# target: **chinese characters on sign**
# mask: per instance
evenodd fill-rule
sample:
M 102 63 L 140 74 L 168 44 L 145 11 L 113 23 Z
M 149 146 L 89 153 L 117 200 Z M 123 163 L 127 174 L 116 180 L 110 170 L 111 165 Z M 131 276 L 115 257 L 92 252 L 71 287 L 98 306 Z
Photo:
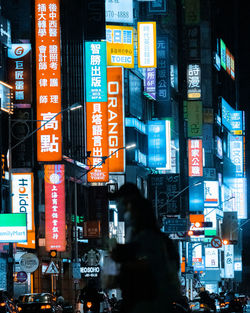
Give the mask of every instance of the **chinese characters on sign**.
M 123 94 L 124 90 L 123 85 L 123 67 L 107 67 L 108 93 L 108 129 L 109 151 L 109 155 L 115 152 L 116 150 L 125 146 L 125 142 L 124 138 L 125 134 L 124 125 L 124 109 Z M 109 158 L 109 172 L 122 173 L 125 171 L 125 149 L 121 149 Z
M 87 128 L 87 151 L 91 151 L 91 167 L 96 167 L 88 173 L 88 182 L 109 182 L 109 158 L 104 163 L 102 158 L 108 156 L 108 115 L 107 102 L 86 102 Z
M 188 137 L 198 137 L 202 136 L 202 102 L 200 101 L 187 101 L 188 121 Z
M 106 0 L 106 22 L 119 23 L 133 23 L 133 0 L 121 0 L 117 1 L 111 0 Z
M 106 42 L 85 42 L 86 60 L 86 96 L 87 102 L 99 101 L 103 102 L 107 102 L 107 82 L 106 59 Z
M 60 54 L 60 13 L 59 0 L 35 0 L 35 15 L 36 37 L 36 74 L 37 96 L 37 120 L 42 120 L 45 122 L 38 122 L 38 127 L 44 125 L 37 133 L 37 155 L 38 161 L 60 161 L 62 157 L 61 115 L 53 117 L 61 111 L 61 95 Z M 45 123 L 52 118 L 52 120 L 46 124 Z
M 196 60 L 200 58 L 200 30 L 199 26 L 188 26 L 190 27 L 186 27 L 187 39 L 187 58 L 190 59 L 196 59 Z
M 156 100 L 156 68 L 146 68 L 144 74 L 144 94 L 154 100 Z
M 192 139 L 188 140 L 188 144 L 189 164 L 189 176 L 193 177 L 196 176 L 203 176 L 203 159 L 202 144 L 202 140 L 200 139 Z
M 21 108 L 31 108 L 31 44 L 12 44 L 10 49 L 8 49 L 8 81 L 13 87 L 14 98 L 13 99 L 13 103 L 16 107 Z
M 56 164 L 54 165 L 50 164 L 44 166 L 45 196 L 45 231 L 46 249 L 47 251 L 54 250 L 61 251 L 65 251 L 66 247 L 65 220 L 65 172 L 64 165 L 60 164 Z
M 189 64 L 187 70 L 187 95 L 188 99 L 200 99 L 201 97 L 201 74 L 200 65 L 198 64 Z
M 106 25 L 106 30 L 107 52 L 107 64 L 112 66 L 117 65 L 121 65 L 127 68 L 134 68 L 134 52 L 133 31 L 133 27 L 127 27 L 110 25 Z
M 156 56 L 156 22 L 138 22 L 138 67 L 145 68 L 156 67 L 156 61 L 157 63 Z
M 234 81 L 235 77 L 235 64 L 234 57 L 227 47 L 226 46 L 226 45 L 222 39 L 220 39 L 220 53 L 221 65 L 231 77 Z
M 218 205 L 219 197 L 219 186 L 218 181 L 204 181 L 204 206 L 209 207 L 219 206 Z
M 235 136 L 229 135 L 230 154 L 230 158 L 232 162 L 235 166 L 235 171 L 236 177 L 243 177 L 244 172 L 243 169 L 243 136 Z

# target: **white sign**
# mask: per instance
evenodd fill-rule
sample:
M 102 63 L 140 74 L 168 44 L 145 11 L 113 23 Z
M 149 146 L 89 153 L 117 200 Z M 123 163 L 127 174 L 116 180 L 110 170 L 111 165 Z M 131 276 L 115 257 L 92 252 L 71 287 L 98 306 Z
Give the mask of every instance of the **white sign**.
M 235 262 L 234 265 L 234 270 L 237 271 L 242 271 L 242 262 Z
M 211 207 L 218 206 L 219 193 L 218 182 L 219 181 L 204 181 L 204 206 Z
M 224 278 L 234 278 L 234 246 L 232 245 L 225 245 L 224 248 L 224 261 L 225 271 Z
M 33 173 L 12 173 L 12 209 L 13 213 L 27 213 L 27 230 L 33 230 L 33 195 Z
M 150 68 L 156 67 L 156 22 L 139 22 L 138 25 L 138 67 L 145 68 L 151 67 Z
M 36 255 L 31 253 L 26 253 L 22 255 L 19 262 L 21 270 L 26 272 L 27 273 L 31 273 L 35 271 L 38 267 L 39 263 L 39 261 Z
M 247 179 L 245 178 L 235 178 L 234 181 L 235 201 L 236 207 L 238 214 L 238 219 L 247 219 Z
M 211 268 L 218 268 L 218 249 L 214 248 L 205 248 L 205 266 Z
M 44 272 L 47 274 L 58 274 L 59 272 L 58 268 L 57 267 L 53 261 L 51 261 L 46 271 Z
M 117 1 L 111 0 L 106 0 L 106 22 L 130 23 L 132 24 L 133 22 L 133 0 L 115 0 Z

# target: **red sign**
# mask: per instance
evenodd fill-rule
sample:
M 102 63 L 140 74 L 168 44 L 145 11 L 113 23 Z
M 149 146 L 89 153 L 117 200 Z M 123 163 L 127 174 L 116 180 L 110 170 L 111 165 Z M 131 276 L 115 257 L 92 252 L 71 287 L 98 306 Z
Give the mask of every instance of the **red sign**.
M 28 44 L 12 44 L 10 49 L 8 49 L 8 81 L 11 86 L 13 86 L 13 103 L 15 107 L 20 108 L 31 108 L 31 94 L 32 96 L 31 87 L 32 83 L 31 78 L 31 44 L 27 43 Z
M 116 150 L 125 146 L 124 131 L 124 107 L 123 94 L 124 90 L 123 83 L 123 67 L 108 67 L 107 70 L 108 92 L 108 128 L 109 150 L 109 155 L 115 152 Z M 113 156 L 109 158 L 109 172 L 116 173 L 124 173 L 125 169 L 125 149 L 119 149 Z
M 217 237 L 213 237 L 213 240 L 212 238 L 211 243 L 212 247 L 217 248 L 221 248 L 222 246 L 222 240 L 221 238 L 216 236 Z
M 188 141 L 188 145 L 189 165 L 189 176 L 195 177 L 202 176 L 203 176 L 203 157 L 202 144 L 202 140 L 200 139 L 189 139 Z
M 37 157 L 38 161 L 60 161 L 62 158 L 62 145 L 61 122 L 61 116 L 60 114 L 45 125 L 45 123 L 61 111 L 61 76 L 60 72 L 61 68 L 60 59 L 60 11 L 59 0 L 35 0 L 35 17 L 36 39 L 36 75 L 37 97 L 37 120 L 43 121 L 45 122 L 38 122 L 38 127 L 44 125 L 37 133 Z
M 87 128 L 87 151 L 91 151 L 90 168 L 94 168 L 88 173 L 88 182 L 109 182 L 109 158 L 104 163 L 102 158 L 109 155 L 108 152 L 108 111 L 106 102 L 86 102 Z
M 47 251 L 54 250 L 61 251 L 65 251 L 66 247 L 65 224 L 65 174 L 64 165 L 59 164 L 48 165 L 44 165 L 45 195 L 45 243 Z

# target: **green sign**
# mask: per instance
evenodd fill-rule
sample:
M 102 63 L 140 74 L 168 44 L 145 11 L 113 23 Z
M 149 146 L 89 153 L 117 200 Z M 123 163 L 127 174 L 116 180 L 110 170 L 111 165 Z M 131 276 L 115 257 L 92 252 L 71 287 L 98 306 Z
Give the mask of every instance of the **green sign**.
M 187 101 L 187 107 L 188 127 L 188 137 L 201 137 L 202 135 L 202 115 L 203 117 L 202 110 L 202 102 L 200 101 Z
M 27 214 L 25 213 L 7 213 L 3 214 L 0 214 L 0 242 L 6 243 L 13 242 L 27 242 Z
M 226 46 L 222 39 L 220 39 L 220 50 L 221 54 L 220 52 L 221 56 L 221 65 L 226 71 Z
M 84 217 L 82 216 L 78 216 L 77 214 L 77 223 L 81 223 L 84 222 Z M 74 222 L 75 222 L 75 215 L 72 215 L 71 217 L 71 221 Z

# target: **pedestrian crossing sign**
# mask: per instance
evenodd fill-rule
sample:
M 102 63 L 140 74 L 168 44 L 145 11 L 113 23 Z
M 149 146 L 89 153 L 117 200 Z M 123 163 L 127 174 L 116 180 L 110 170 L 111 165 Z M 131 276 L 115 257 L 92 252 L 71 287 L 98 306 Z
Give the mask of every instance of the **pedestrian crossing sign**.
M 59 274 L 59 271 L 57 267 L 53 261 L 51 261 L 48 267 L 45 272 L 47 274 Z

